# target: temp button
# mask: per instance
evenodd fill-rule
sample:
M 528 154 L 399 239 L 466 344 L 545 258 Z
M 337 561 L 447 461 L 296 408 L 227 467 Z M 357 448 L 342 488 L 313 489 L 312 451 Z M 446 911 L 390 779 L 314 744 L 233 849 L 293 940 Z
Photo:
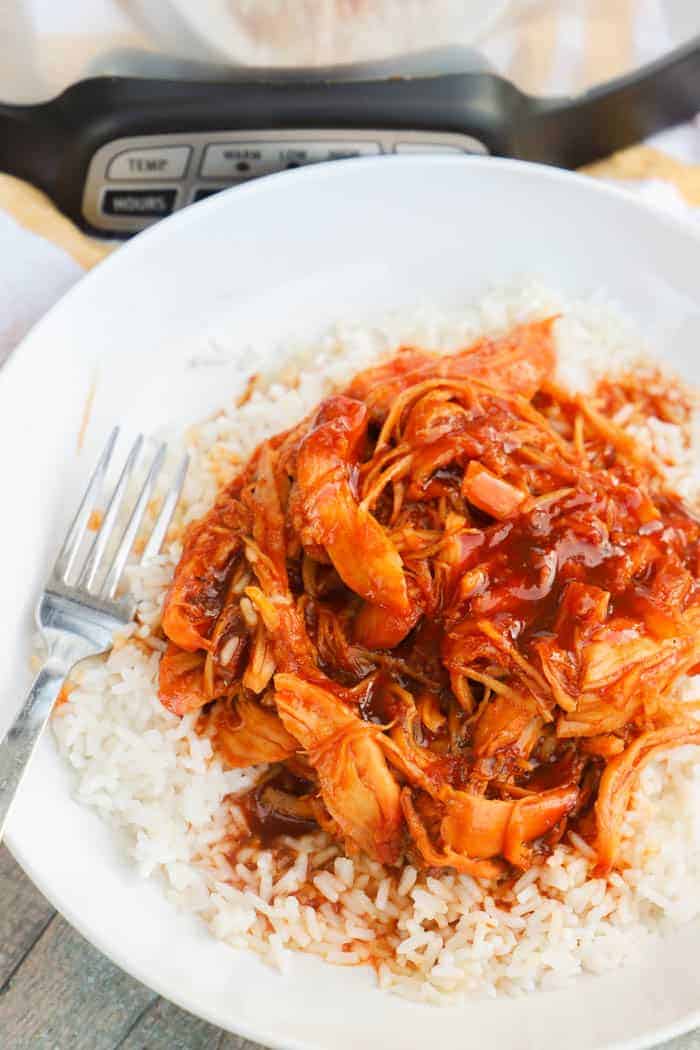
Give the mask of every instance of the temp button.
M 102 204 L 103 213 L 110 216 L 141 217 L 162 217 L 171 213 L 174 207 L 177 193 L 176 189 L 110 189 L 105 192 Z
M 190 146 L 168 146 L 127 150 L 118 154 L 111 160 L 107 172 L 107 177 L 116 180 L 164 180 L 184 177 L 188 166 L 191 150 Z

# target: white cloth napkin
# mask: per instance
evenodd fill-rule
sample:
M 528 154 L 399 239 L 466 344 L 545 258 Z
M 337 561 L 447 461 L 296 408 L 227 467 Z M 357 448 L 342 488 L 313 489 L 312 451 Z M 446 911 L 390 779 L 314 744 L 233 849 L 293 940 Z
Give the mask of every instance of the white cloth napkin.
M 83 271 L 64 251 L 45 239 L 24 229 L 6 214 L 0 211 L 0 365 L 41 316 L 81 277 Z M 659 179 L 652 179 L 639 182 L 619 182 L 627 189 L 651 205 L 681 217 L 700 227 L 700 208 L 691 208 L 674 186 Z M 675 154 L 696 162 L 700 161 L 700 127 L 695 123 L 657 137 L 653 145 L 672 147 Z
M 0 364 L 39 318 L 79 279 L 83 272 L 76 262 L 61 249 L 43 238 L 24 229 L 6 214 L 0 211 Z

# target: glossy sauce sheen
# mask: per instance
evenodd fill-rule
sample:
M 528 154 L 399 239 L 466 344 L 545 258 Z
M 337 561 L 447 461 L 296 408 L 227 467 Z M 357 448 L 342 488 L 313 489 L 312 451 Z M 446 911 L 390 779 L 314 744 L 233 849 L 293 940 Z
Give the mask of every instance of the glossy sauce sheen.
M 265 799 L 265 790 L 273 787 L 293 797 L 303 796 L 314 786 L 298 778 L 286 770 L 282 769 L 270 779 L 265 779 L 262 784 L 251 791 L 244 799 L 244 808 L 251 833 L 265 846 L 273 845 L 281 836 L 297 838 L 317 829 L 316 821 L 283 813 L 269 804 Z
M 485 544 L 477 549 L 473 561 L 477 563 L 482 552 L 495 558 L 489 586 L 470 601 L 468 608 L 473 615 L 489 614 L 496 607 L 499 615 L 510 614 L 529 637 L 552 632 L 558 613 L 564 588 L 572 581 L 581 581 L 609 592 L 611 596 L 611 612 L 621 615 L 634 610 L 654 567 L 654 557 L 675 554 L 686 569 L 696 570 L 698 531 L 691 517 L 683 512 L 675 501 L 665 500 L 667 520 L 677 519 L 676 524 L 647 535 L 656 552 L 642 570 L 628 578 L 624 565 L 627 549 L 625 542 L 616 542 L 615 534 L 605 536 L 591 528 L 587 516 L 601 511 L 593 499 L 577 494 L 547 510 L 540 510 L 487 531 Z

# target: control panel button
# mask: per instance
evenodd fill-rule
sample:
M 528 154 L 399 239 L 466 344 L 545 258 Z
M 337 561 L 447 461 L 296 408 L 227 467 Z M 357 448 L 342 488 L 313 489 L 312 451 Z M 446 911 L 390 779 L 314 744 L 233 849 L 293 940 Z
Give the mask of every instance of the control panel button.
M 301 143 L 294 142 L 280 143 L 278 150 L 278 165 L 281 161 L 287 167 L 299 164 L 315 163 L 332 160 L 380 154 L 381 150 L 379 143 L 362 141 L 356 142 L 349 142 L 328 140 L 315 142 Z
M 167 146 L 122 151 L 112 159 L 107 170 L 107 177 L 116 180 L 156 180 L 177 179 L 185 176 L 191 152 L 191 146 Z
M 428 154 L 433 153 L 456 154 L 462 154 L 466 151 L 460 147 L 441 143 L 419 142 L 397 142 L 394 148 L 394 152 L 398 154 Z
M 243 177 L 271 170 L 269 159 L 269 144 L 241 143 L 223 143 L 207 146 L 204 152 L 200 173 L 203 177 Z
M 104 214 L 111 216 L 139 217 L 148 218 L 154 217 L 159 218 L 170 214 L 174 209 L 177 193 L 176 189 L 110 189 L 105 192 L 102 203 L 102 210 Z
M 366 141 L 343 141 L 331 140 L 325 141 L 281 140 L 276 142 L 272 141 L 216 143 L 206 147 L 200 171 L 201 176 L 207 178 L 249 177 L 318 162 L 353 157 L 379 154 L 381 150 L 379 143 Z

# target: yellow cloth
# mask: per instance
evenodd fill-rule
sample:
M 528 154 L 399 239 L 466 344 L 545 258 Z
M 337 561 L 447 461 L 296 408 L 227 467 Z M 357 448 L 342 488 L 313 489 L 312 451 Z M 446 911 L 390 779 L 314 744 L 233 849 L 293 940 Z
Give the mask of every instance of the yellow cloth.
M 54 243 L 72 257 L 83 269 L 89 269 L 111 252 L 115 246 L 115 242 L 103 242 L 85 235 L 72 221 L 63 216 L 43 192 L 26 182 L 0 172 L 0 208 L 15 219 L 18 224 Z
M 59 212 L 44 193 L 27 183 L 0 172 L 0 208 L 10 215 L 21 225 L 65 250 L 82 268 L 89 269 L 113 250 L 118 242 L 101 241 L 86 235 Z M 594 177 L 625 179 L 659 178 L 675 185 L 689 205 L 700 207 L 700 165 L 687 164 L 648 146 L 635 146 L 587 167 L 584 171 Z
M 695 207 L 700 207 L 700 166 L 680 161 L 656 149 L 642 145 L 629 148 L 601 161 L 588 166 L 581 171 L 596 177 L 637 180 L 657 178 L 675 185 L 678 190 L 688 204 Z

